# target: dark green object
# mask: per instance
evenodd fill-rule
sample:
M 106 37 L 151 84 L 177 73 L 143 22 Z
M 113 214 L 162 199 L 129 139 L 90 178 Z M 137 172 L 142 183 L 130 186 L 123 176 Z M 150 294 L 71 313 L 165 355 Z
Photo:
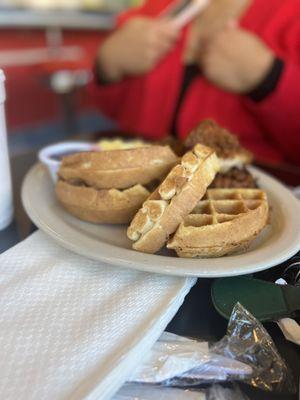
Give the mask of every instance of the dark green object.
M 300 309 L 300 287 L 288 285 L 278 285 L 266 281 L 244 277 L 234 277 L 232 278 L 223 278 L 215 280 L 212 286 L 211 292 L 213 304 L 218 312 L 224 317 L 229 319 L 234 305 L 238 302 L 242 304 L 251 314 L 261 321 L 277 320 L 284 317 L 294 317 Z

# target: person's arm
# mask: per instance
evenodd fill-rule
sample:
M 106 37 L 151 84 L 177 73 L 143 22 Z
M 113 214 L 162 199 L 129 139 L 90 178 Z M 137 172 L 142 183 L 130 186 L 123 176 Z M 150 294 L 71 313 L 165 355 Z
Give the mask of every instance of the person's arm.
M 224 90 L 241 95 L 242 102 L 255 117 L 265 132 L 286 158 L 292 162 L 300 164 L 299 150 L 300 146 L 300 122 L 299 113 L 300 85 L 300 64 L 294 63 L 288 59 L 282 60 L 283 66 L 277 75 L 273 77 L 273 82 L 267 82 L 266 92 L 261 97 L 258 90 L 272 70 L 276 56 L 272 51 L 262 40 L 252 33 L 241 29 L 227 29 L 217 34 L 207 42 L 199 55 L 198 61 L 204 75 L 211 83 Z
M 147 78 L 147 73 L 151 71 L 162 59 L 170 50 L 174 45 L 179 33 L 166 21 L 158 21 L 153 18 L 159 11 L 158 4 L 156 5 L 148 1 L 144 6 L 121 15 L 118 20 L 118 28 L 101 42 L 99 49 L 98 54 L 95 64 L 94 72 L 95 78 L 90 88 L 90 93 L 101 110 L 110 117 L 119 121 L 124 115 L 126 118 L 126 110 L 135 106 L 138 110 L 139 105 L 138 102 L 143 94 Z M 159 4 L 162 10 L 170 1 L 165 0 Z
M 136 17 L 131 19 L 109 36 L 103 43 L 98 52 L 97 63 L 99 69 L 98 73 L 102 75 L 109 82 L 119 82 L 123 79 L 129 76 L 140 76 L 146 74 L 152 70 L 172 48 L 175 43 L 179 33 L 173 25 L 171 21 L 162 20 L 158 20 L 146 17 Z
M 289 61 L 285 61 L 284 65 L 275 89 L 262 99 L 258 100 L 250 96 L 245 96 L 243 102 L 250 112 L 254 114 L 266 132 L 277 145 L 280 150 L 285 156 L 288 161 L 300 165 L 300 117 L 299 113 L 300 93 L 300 65 L 294 63 Z

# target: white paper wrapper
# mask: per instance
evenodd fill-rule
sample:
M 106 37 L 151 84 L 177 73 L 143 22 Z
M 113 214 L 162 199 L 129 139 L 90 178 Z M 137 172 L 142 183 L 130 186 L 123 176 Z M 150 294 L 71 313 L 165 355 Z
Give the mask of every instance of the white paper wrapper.
M 199 390 L 188 390 L 158 386 L 135 384 L 125 384 L 113 398 L 113 400 L 186 400 L 249 400 L 247 396 L 242 393 L 238 386 L 231 388 L 225 388 L 219 385 L 213 385 L 207 389 Z
M 207 396 L 204 392 L 200 392 L 173 388 L 169 388 L 156 386 L 136 384 L 125 384 L 113 398 L 112 400 L 176 400 L 207 400 Z
M 178 379 L 184 381 L 189 382 L 193 381 L 200 382 L 214 382 L 225 381 L 232 376 L 246 376 L 252 374 L 252 368 L 245 364 L 233 359 L 227 358 L 209 351 L 208 342 L 200 342 L 166 332 L 165 331 L 154 345 L 142 364 L 133 373 L 128 380 L 129 382 L 154 384 L 161 383 L 173 386 L 178 386 Z M 174 384 L 171 382 L 175 378 L 179 378 L 174 380 Z
M 283 318 L 276 322 L 277 323 L 282 332 L 286 339 L 300 346 L 300 325 L 294 320 L 290 318 Z M 280 285 L 285 285 L 288 283 L 283 279 L 281 278 L 274 282 Z

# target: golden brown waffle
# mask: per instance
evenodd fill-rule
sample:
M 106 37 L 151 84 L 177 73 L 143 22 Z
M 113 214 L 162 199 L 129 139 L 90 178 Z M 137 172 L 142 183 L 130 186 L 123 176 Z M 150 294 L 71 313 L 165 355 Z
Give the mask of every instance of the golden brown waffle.
M 70 183 L 82 183 L 95 189 L 127 189 L 137 184 L 146 185 L 155 180 L 159 180 L 163 179 L 174 165 L 178 162 L 178 158 L 168 146 L 148 146 L 144 147 L 122 150 L 116 150 L 93 152 L 84 152 L 71 155 L 64 157 L 58 174 L 61 179 Z
M 96 223 L 129 223 L 137 211 L 149 195 L 151 188 L 155 188 L 177 162 L 178 158 L 168 146 L 147 146 L 138 148 L 93 152 L 85 152 L 74 154 L 64 157 L 58 174 L 59 179 L 56 188 L 57 198 L 66 210 L 75 216 L 83 220 Z
M 141 185 L 136 185 L 128 189 L 122 190 L 114 189 L 104 190 L 99 190 L 89 187 L 73 185 L 63 181 L 59 180 L 56 186 L 56 194 L 59 201 L 67 211 L 76 217 L 82 220 L 95 223 L 105 223 L 118 224 L 129 223 L 132 219 L 134 215 L 149 195 L 149 191 Z
M 184 217 L 190 213 L 205 193 L 207 188 L 214 178 L 219 169 L 219 165 L 217 157 L 213 150 L 203 145 L 196 145 L 192 151 L 186 153 L 181 159 L 181 163 L 175 166 L 157 189 L 150 196 L 135 216 L 127 232 L 128 237 L 134 241 L 133 248 L 139 251 L 150 253 L 155 253 L 165 244 L 169 237 L 177 228 L 182 221 Z
M 258 189 L 209 189 L 204 197 L 184 220 L 180 225 L 173 237 L 166 246 L 170 249 L 174 249 L 180 257 L 218 257 L 248 247 L 250 243 L 266 225 L 268 220 L 268 203 L 266 193 Z

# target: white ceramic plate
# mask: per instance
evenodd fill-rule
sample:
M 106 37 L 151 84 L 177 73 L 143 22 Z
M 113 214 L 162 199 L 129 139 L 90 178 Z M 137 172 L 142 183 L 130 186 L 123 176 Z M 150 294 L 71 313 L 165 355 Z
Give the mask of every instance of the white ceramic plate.
M 43 165 L 37 164 L 28 173 L 23 184 L 22 193 L 23 204 L 29 216 L 34 223 L 64 247 L 83 256 L 110 264 L 146 271 L 173 275 L 207 277 L 220 277 L 246 274 L 263 270 L 281 263 L 296 253 L 300 248 L 300 203 L 287 188 L 270 176 L 254 168 L 250 171 L 257 177 L 260 187 L 267 192 L 271 210 L 271 223 L 256 239 L 246 253 L 233 255 L 214 259 L 185 259 L 172 256 L 166 250 L 158 255 L 151 255 L 137 252 L 131 249 L 131 243 L 126 236 L 126 226 L 96 225 L 78 220 L 64 211 L 55 198 L 54 187 L 47 170 Z

